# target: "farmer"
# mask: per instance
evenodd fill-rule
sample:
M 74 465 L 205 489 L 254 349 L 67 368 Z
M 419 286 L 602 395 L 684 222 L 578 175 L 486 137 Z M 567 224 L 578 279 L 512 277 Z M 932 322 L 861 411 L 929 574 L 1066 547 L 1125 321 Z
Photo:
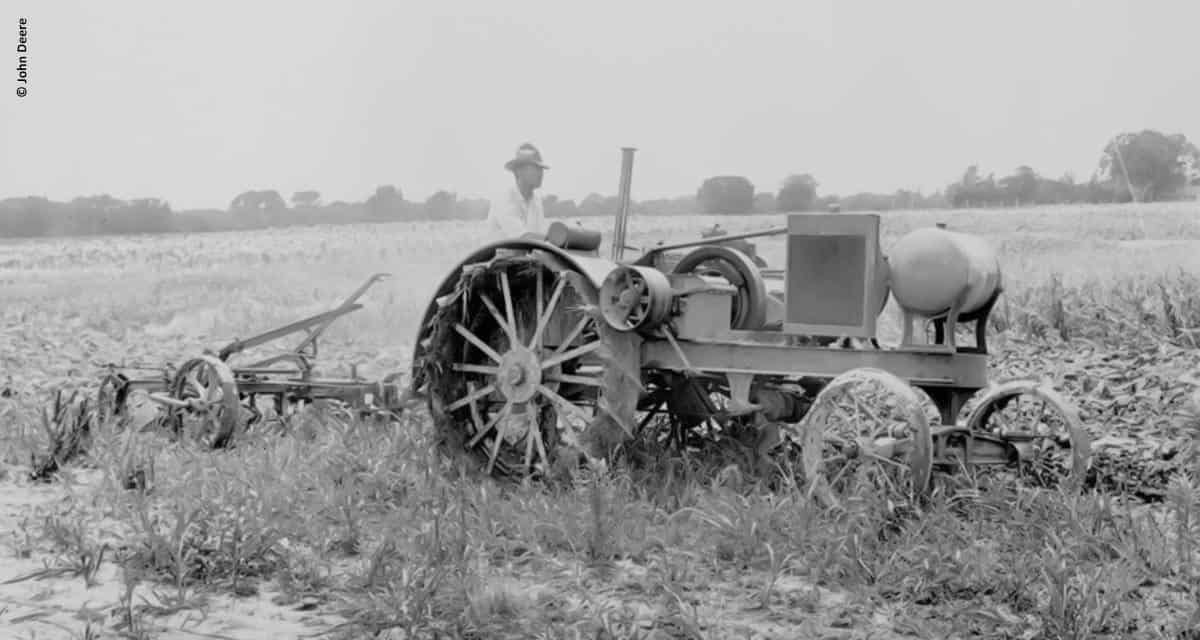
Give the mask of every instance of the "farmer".
M 530 143 L 525 143 L 518 148 L 514 157 L 505 164 L 505 169 L 513 173 L 515 181 L 501 196 L 491 201 L 488 216 L 489 229 L 493 234 L 505 239 L 526 236 L 542 238 L 546 232 L 542 198 L 539 191 L 547 165 L 543 163 L 539 150 Z

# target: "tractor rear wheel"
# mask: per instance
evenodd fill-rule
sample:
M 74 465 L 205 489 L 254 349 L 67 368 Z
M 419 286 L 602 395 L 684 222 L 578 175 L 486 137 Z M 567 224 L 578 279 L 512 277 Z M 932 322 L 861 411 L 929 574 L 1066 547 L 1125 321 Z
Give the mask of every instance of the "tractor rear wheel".
M 531 254 L 523 253 L 464 268 L 455 294 L 445 301 L 436 315 L 425 362 L 430 410 L 444 445 L 468 455 L 483 466 L 489 475 L 508 477 L 560 475 L 583 461 L 605 458 L 631 435 L 640 386 L 635 332 L 615 332 L 598 316 L 596 288 L 580 273 L 550 267 Z

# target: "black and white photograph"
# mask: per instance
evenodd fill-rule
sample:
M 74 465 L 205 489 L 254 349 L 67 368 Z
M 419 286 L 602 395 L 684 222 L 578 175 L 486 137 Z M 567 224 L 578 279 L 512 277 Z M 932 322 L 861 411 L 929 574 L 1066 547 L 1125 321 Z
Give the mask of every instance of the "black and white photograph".
M 824 0 L 529 2 L 6 0 L 0 4 L 0 45 L 9 58 L 0 109 L 0 640 L 903 640 L 1200 640 L 1200 3 L 1193 0 Z

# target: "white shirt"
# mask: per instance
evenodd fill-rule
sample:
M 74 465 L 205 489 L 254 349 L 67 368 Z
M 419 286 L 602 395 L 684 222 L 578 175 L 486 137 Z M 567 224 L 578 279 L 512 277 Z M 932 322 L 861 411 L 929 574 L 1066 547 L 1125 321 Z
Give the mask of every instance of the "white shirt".
M 498 197 L 491 200 L 487 219 L 489 230 L 504 239 L 516 238 L 527 232 L 542 234 L 546 232 L 542 196 L 536 188 L 527 202 L 514 184 Z

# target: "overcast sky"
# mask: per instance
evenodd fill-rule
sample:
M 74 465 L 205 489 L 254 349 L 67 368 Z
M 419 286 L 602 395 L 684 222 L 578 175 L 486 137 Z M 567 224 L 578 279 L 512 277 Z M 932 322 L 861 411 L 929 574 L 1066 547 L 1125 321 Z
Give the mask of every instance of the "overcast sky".
M 501 165 L 524 140 L 538 144 L 551 168 L 544 189 L 568 199 L 617 192 L 621 146 L 636 146 L 632 195 L 639 199 L 694 193 L 704 178 L 718 174 L 746 175 L 760 191 L 776 191 L 788 173 L 812 172 L 823 194 L 943 187 L 973 162 L 1002 176 L 1023 163 L 1055 178 L 1068 170 L 1087 180 L 1109 135 L 1148 127 L 1200 137 L 1200 0 L 1035 0 L 720 1 L 496 2 L 296 1 L 0 0 L 0 48 L 9 58 L 0 107 L 0 197 L 42 195 L 58 200 L 104 192 L 120 198 L 162 197 L 176 208 L 223 207 L 245 189 L 319 190 L 325 200 L 362 200 L 381 184 L 396 184 L 409 200 L 422 200 L 439 188 L 486 198 L 510 181 Z M 17 21 L 29 19 L 28 96 L 15 96 Z

